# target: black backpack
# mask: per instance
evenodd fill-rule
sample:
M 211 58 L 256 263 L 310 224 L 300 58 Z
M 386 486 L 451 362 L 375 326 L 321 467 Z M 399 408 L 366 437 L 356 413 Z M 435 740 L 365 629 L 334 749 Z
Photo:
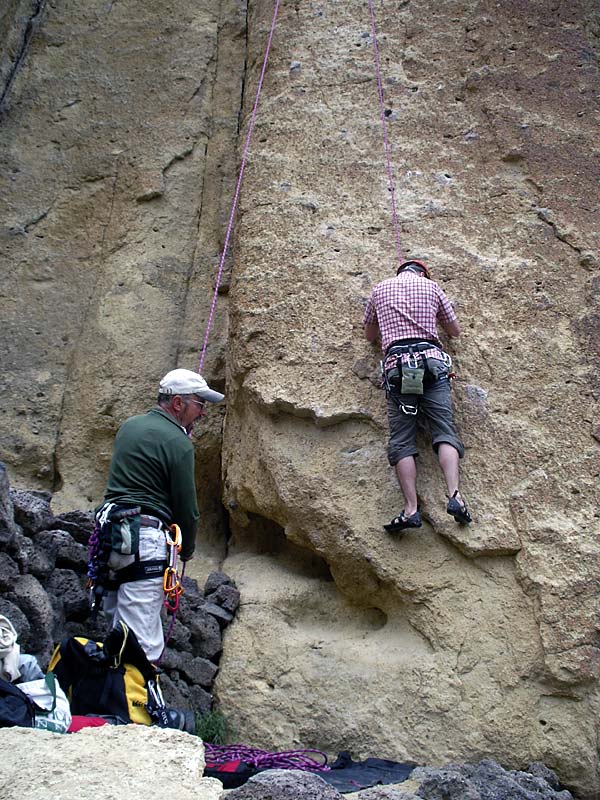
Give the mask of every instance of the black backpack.
M 116 718 L 119 722 L 126 723 L 134 722 L 148 725 L 152 722 L 148 712 L 148 687 L 153 685 L 156 680 L 156 670 L 148 661 L 133 632 L 123 625 L 110 631 L 103 645 L 82 637 L 66 637 L 56 649 L 50 662 L 49 669 L 54 671 L 57 679 L 69 699 L 72 713 L 78 715 L 104 715 Z
M 111 629 L 102 644 L 82 637 L 65 638 L 55 650 L 49 665 L 69 700 L 73 715 L 93 715 L 110 717 L 113 722 L 122 723 L 154 724 L 163 727 L 177 728 L 191 733 L 195 732 L 195 721 L 193 713 L 166 708 L 159 684 L 157 669 L 148 660 L 133 631 L 120 621 L 119 627 Z
M 0 678 L 0 727 L 10 727 L 15 726 L 34 728 L 36 705 L 32 699 L 15 685 Z

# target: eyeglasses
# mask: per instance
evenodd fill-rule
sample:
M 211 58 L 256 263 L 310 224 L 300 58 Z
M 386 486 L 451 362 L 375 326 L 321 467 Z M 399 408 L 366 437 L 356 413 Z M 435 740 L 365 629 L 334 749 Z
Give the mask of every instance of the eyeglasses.
M 194 403 L 199 406 L 201 410 L 205 408 L 206 406 L 206 401 L 201 401 L 191 397 L 186 399 L 190 402 Z

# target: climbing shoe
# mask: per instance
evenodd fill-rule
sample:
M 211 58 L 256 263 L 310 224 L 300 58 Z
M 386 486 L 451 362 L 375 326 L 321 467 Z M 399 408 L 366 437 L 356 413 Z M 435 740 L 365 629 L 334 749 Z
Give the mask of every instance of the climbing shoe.
M 183 710 L 171 708 L 164 708 L 164 718 L 157 724 L 161 727 L 166 727 L 184 731 L 191 734 L 195 734 L 196 728 L 195 716 L 192 710 Z
M 390 523 L 383 526 L 386 531 L 390 533 L 394 533 L 412 528 L 418 528 L 422 526 L 422 522 L 420 512 L 418 509 L 415 513 L 407 517 L 403 512 L 392 520 Z
M 449 499 L 447 506 L 447 513 L 454 517 L 456 522 L 466 525 L 472 522 L 472 518 L 465 503 L 458 500 L 457 496 L 459 493 L 457 489 Z

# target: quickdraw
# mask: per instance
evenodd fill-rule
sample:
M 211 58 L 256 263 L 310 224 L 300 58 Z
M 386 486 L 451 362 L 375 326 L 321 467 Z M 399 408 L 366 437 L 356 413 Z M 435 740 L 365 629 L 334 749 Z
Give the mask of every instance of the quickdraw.
M 168 611 L 175 615 L 178 609 L 180 598 L 184 591 L 177 569 L 177 564 L 178 556 L 181 550 L 181 530 L 177 524 L 172 524 L 166 532 L 166 536 L 168 551 L 168 564 L 165 570 L 163 581 L 163 587 L 165 595 L 164 604 Z

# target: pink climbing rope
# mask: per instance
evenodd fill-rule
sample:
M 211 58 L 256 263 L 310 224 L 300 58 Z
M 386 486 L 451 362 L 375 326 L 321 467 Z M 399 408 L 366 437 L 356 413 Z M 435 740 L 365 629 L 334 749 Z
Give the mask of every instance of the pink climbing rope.
M 250 766 L 260 769 L 297 769 L 307 771 L 329 771 L 326 754 L 318 750 L 306 749 L 287 751 L 273 753 L 249 746 L 239 744 L 227 745 L 216 745 L 204 742 L 206 764 L 211 767 L 233 761 L 241 760 Z M 313 756 L 317 756 L 316 760 Z
M 276 0 L 273 15 L 271 26 L 258 85 L 242 158 L 236 187 L 222 252 L 211 306 L 198 368 L 198 372 L 201 373 L 206 352 L 210 330 L 214 316 L 219 288 L 222 276 L 225 258 L 227 252 L 240 190 L 247 159 L 250 142 L 254 127 L 258 105 L 272 41 L 275 29 L 280 0 Z
M 401 247 L 398 218 L 396 207 L 394 184 L 391 163 L 384 104 L 379 53 L 376 30 L 374 8 L 373 0 L 369 0 L 374 58 L 381 115 L 385 152 L 387 164 L 388 181 L 391 200 L 392 212 L 397 254 L 399 265 L 403 262 L 401 251 Z

